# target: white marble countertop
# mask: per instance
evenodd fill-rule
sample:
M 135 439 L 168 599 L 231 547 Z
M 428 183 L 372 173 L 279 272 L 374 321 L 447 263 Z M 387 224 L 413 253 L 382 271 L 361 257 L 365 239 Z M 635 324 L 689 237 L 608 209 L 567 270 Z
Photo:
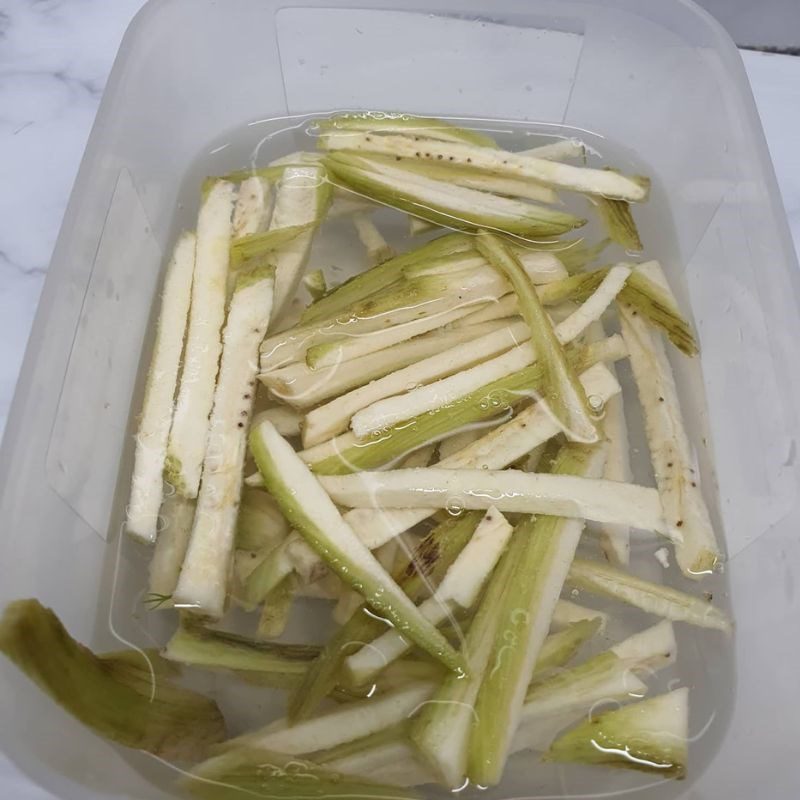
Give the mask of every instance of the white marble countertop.
M 3 427 L 49 260 L 69 194 L 111 65 L 125 27 L 145 0 L 0 0 L 0 269 L 0 431 Z M 751 52 L 742 52 L 763 123 L 796 246 L 800 250 L 800 150 L 797 146 L 797 132 L 800 128 L 800 58 Z M 53 800 L 24 778 L 0 754 L 0 797 L 28 800 Z

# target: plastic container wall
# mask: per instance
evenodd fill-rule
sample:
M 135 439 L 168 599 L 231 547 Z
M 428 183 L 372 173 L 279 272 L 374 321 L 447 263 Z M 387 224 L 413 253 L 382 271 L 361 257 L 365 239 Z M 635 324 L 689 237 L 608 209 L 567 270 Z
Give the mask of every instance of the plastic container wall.
M 262 0 L 154 0 L 138 16 L 125 38 L 97 119 L 58 240 L 9 422 L 1 458 L 0 602 L 32 595 L 55 608 L 75 635 L 98 648 L 119 647 L 112 633 L 137 638 L 134 608 L 146 554 L 118 544 L 132 445 L 132 415 L 141 403 L 138 373 L 182 177 L 212 139 L 254 119 L 344 108 L 379 108 L 489 119 L 532 120 L 576 126 L 623 143 L 647 164 L 670 199 L 678 250 L 665 266 L 683 291 L 698 327 L 703 355 L 703 381 L 710 419 L 694 414 L 698 431 L 709 425 L 709 445 L 699 455 L 706 474 L 716 474 L 728 552 L 731 599 L 737 624 L 737 696 L 722 750 L 684 796 L 702 800 L 793 797 L 800 783 L 800 764 L 789 756 L 800 733 L 797 715 L 785 712 L 800 705 L 797 677 L 799 603 L 794 587 L 800 568 L 797 439 L 798 356 L 798 275 L 771 167 L 739 55 L 721 28 L 690 3 L 671 0 L 540 1 L 444 2 L 398 8 L 397 3 L 269 2 Z M 63 800 L 158 797 L 167 770 L 146 757 L 120 751 L 83 730 L 3 662 L 0 743 L 24 770 Z M 681 796 L 681 787 L 670 787 L 665 796 Z

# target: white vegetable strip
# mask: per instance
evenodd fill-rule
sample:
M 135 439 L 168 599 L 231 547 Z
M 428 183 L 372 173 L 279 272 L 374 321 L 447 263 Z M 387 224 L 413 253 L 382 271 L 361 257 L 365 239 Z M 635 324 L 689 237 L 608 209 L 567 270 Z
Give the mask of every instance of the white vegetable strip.
M 685 576 L 696 579 L 713 571 L 722 557 L 699 485 L 699 477 L 682 417 L 676 386 L 661 336 L 651 330 L 641 318 L 622 307 L 620 314 L 623 334 L 630 351 L 631 364 L 645 418 L 645 425 L 651 458 L 666 520 L 671 529 L 682 532 L 683 542 L 676 549 L 676 559 Z
M 329 189 L 323 169 L 317 166 L 310 165 L 303 167 L 287 167 L 277 187 L 275 203 L 269 230 L 273 230 L 300 225 L 312 225 L 324 216 L 326 197 Z M 274 311 L 273 319 L 277 321 L 286 312 L 299 284 L 307 259 L 314 233 L 311 227 L 273 254 L 276 266 Z
M 425 468 L 421 469 L 362 473 L 338 476 L 320 476 L 320 482 L 336 503 L 350 507 L 407 508 L 445 508 L 458 506 L 471 510 L 486 509 L 494 505 L 502 512 L 550 515 L 624 524 L 669 536 L 674 535 L 664 521 L 657 490 L 646 487 L 604 480 L 558 475 L 524 473 L 517 470 L 495 471 L 468 469 Z
M 378 401 L 354 414 L 351 423 L 352 429 L 358 438 L 364 438 L 375 432 L 424 413 L 452 403 L 489 383 L 511 374 L 533 363 L 537 355 L 527 342 L 504 354 L 448 377 L 398 396 Z M 631 272 L 628 267 L 618 265 L 612 268 L 593 294 L 573 313 L 555 327 L 555 333 L 560 343 L 565 344 L 575 339 L 594 321 L 600 317 L 622 288 Z M 529 339 L 529 334 L 520 333 L 523 341 Z M 514 333 L 522 328 L 514 326 Z M 487 355 L 481 352 L 481 359 Z
M 440 462 L 437 466 L 444 469 L 503 469 L 560 432 L 560 427 L 546 408 L 538 403 L 524 409 L 511 420 L 497 428 L 460 452 Z M 403 532 L 435 512 L 434 508 L 397 510 L 366 508 L 357 508 L 346 513 L 345 518 L 366 545 L 372 548 Z M 620 385 L 604 364 L 596 364 L 582 374 L 579 379 L 588 396 L 596 397 L 603 402 L 620 392 Z
M 439 625 L 449 618 L 456 607 L 467 609 L 474 604 L 486 580 L 493 570 L 507 543 L 513 528 L 496 509 L 490 509 L 479 524 L 470 540 L 447 571 L 434 595 L 423 602 L 419 607 L 423 615 L 435 625 Z M 345 659 L 346 668 L 354 685 L 360 686 L 369 682 L 386 666 L 409 650 L 412 646 L 396 630 L 390 629 Z
M 242 746 L 259 748 L 287 754 L 300 755 L 327 749 L 380 731 L 409 717 L 430 696 L 433 686 L 424 682 L 361 702 L 344 705 L 312 719 L 290 725 L 286 719 L 277 720 L 261 730 L 242 735 L 225 743 L 226 749 Z
M 233 184 L 226 181 L 216 181 L 199 211 L 196 252 L 189 323 L 180 386 L 170 433 L 166 466 L 166 477 L 185 497 L 196 498 L 199 485 L 222 345 L 220 335 L 225 315 L 226 288 L 231 232 L 231 221 L 235 192 Z
M 241 478 L 246 452 L 247 426 L 253 405 L 259 346 L 267 330 L 273 301 L 274 273 L 273 267 L 258 267 L 240 275 L 232 298 L 223 337 L 222 359 L 210 422 L 201 484 L 191 537 L 174 598 L 175 606 L 193 609 L 212 618 L 221 618 L 224 609 L 234 543 L 241 488 Z
M 507 327 L 505 321 L 495 321 L 467 327 L 449 328 L 433 331 L 364 356 L 355 358 L 336 366 L 312 369 L 300 361 L 262 374 L 258 377 L 274 396 L 298 408 L 307 408 L 380 378 L 394 371 L 420 361 L 465 341 L 472 341 L 487 333 Z
M 383 399 L 406 391 L 410 385 L 414 386 L 447 376 L 512 347 L 528 337 L 527 327 L 522 321 L 502 327 L 488 334 L 437 352 L 428 357 L 343 395 L 312 411 L 306 417 L 302 443 L 307 447 L 317 444 L 347 429 L 350 419 L 359 411 Z
M 370 266 L 381 263 L 394 255 L 393 250 L 379 231 L 370 214 L 362 212 L 353 215 L 352 220 L 359 238 L 367 253 L 367 258 Z
M 232 237 L 236 239 L 263 231 L 267 228 L 272 209 L 272 197 L 268 183 L 258 176 L 252 176 L 241 182 L 233 212 L 232 229 Z
M 702 627 L 730 632 L 732 625 L 726 614 L 702 599 L 663 585 L 644 580 L 622 570 L 603 564 L 583 559 L 574 559 L 568 579 L 570 585 L 601 596 L 612 598 L 673 621 L 681 621 Z
M 456 143 L 426 142 L 423 152 L 413 140 L 398 136 L 373 136 L 352 133 L 342 134 L 336 133 L 322 136 L 319 143 L 329 150 L 348 150 L 417 159 L 424 163 L 424 159 L 453 159 L 454 164 L 488 171 L 494 174 L 527 178 L 560 188 L 634 202 L 646 200 L 648 193 L 648 184 L 611 171 L 569 165 L 531 156 L 515 154 L 502 150 Z
M 127 508 L 127 531 L 137 538 L 147 542 L 156 541 L 159 512 L 163 499 L 163 471 L 166 458 L 170 426 L 172 421 L 174 397 L 177 384 L 180 360 L 189 311 L 196 240 L 194 233 L 183 233 L 178 241 L 165 275 L 161 306 L 151 364 L 149 368 L 141 417 L 136 438 L 136 448 L 130 498 Z
M 258 425 L 261 421 L 266 420 L 270 421 L 282 436 L 293 437 L 300 435 L 300 426 L 302 419 L 302 415 L 294 409 L 284 406 L 275 406 L 260 412 L 253 418 L 253 426 Z
M 390 621 L 418 646 L 452 669 L 460 669 L 462 660 L 440 632 L 422 617 L 415 605 L 386 572 L 343 520 L 338 510 L 317 479 L 294 451 L 269 422 L 264 422 L 250 434 L 250 448 L 268 489 L 289 521 L 340 578 L 362 593 L 367 604 Z

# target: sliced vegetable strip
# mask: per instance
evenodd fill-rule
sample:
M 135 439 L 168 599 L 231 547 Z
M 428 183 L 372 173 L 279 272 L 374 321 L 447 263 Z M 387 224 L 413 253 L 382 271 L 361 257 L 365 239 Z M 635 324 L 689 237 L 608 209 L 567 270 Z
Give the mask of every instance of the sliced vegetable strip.
M 583 723 L 557 739 L 545 756 L 549 761 L 576 762 L 626 768 L 655 773 L 664 777 L 681 778 L 685 777 L 688 743 L 688 689 L 681 688 L 660 696 L 604 713 Z
M 401 469 L 379 472 L 364 472 L 341 476 L 322 476 L 319 481 L 337 504 L 353 507 L 403 508 L 458 507 L 470 509 L 485 509 L 494 506 L 504 513 L 545 514 L 621 524 L 670 536 L 672 531 L 664 520 L 657 490 L 638 485 L 564 475 L 554 475 L 506 470 L 419 468 L 409 470 Z
M 474 705 L 476 720 L 472 730 L 469 747 L 468 774 L 472 781 L 485 786 L 497 784 L 500 780 L 522 712 L 522 707 L 541 647 L 549 629 L 553 613 L 584 527 L 584 521 L 553 516 L 541 516 L 523 521 L 515 530 L 514 537 L 524 539 L 525 546 L 521 547 L 504 599 L 496 611 L 497 621 L 489 662 L 493 667 L 484 677 Z M 606 453 L 604 446 L 589 447 L 570 443 L 560 450 L 551 468 L 551 474 L 539 477 L 568 477 L 595 478 L 602 474 Z
M 618 600 L 653 614 L 675 621 L 683 621 L 697 626 L 731 632 L 731 623 L 726 614 L 705 600 L 666 586 L 645 580 L 625 571 L 597 562 L 577 558 L 571 567 L 568 581 L 571 586 L 602 596 Z
M 695 461 L 684 425 L 674 377 L 661 339 L 647 328 L 632 312 L 623 308 L 620 313 L 624 336 L 630 350 L 631 364 L 645 418 L 645 426 L 652 462 L 666 521 L 673 529 L 682 532 L 683 541 L 676 549 L 676 558 L 683 573 L 688 577 L 697 579 L 713 571 L 721 559 L 721 553 L 700 487 Z
M 231 220 L 235 195 L 234 185 L 225 181 L 215 181 L 200 210 L 198 220 L 195 264 L 190 313 L 181 379 L 169 440 L 166 465 L 166 478 L 184 497 L 195 498 L 198 492 L 222 344 L 220 335 L 225 316 L 226 282 L 229 263 L 229 245 L 232 231 Z
M 136 448 L 130 498 L 126 511 L 128 533 L 146 542 L 154 542 L 157 536 L 159 511 L 163 498 L 163 482 L 162 473 L 166 458 L 170 425 L 172 420 L 174 395 L 178 380 L 179 365 L 188 317 L 195 258 L 196 236 L 192 233 L 183 233 L 178 241 L 165 275 L 161 306 L 151 364 L 148 373 L 140 421 L 136 439 Z
M 320 484 L 290 446 L 268 422 L 263 422 L 250 435 L 250 446 L 267 488 L 277 501 L 286 517 L 338 576 L 362 594 L 369 605 L 380 614 L 384 615 L 405 635 L 421 648 L 453 670 L 459 668 L 461 660 L 450 644 L 422 615 L 347 525 Z
M 597 428 L 593 420 L 582 388 L 574 372 L 570 367 L 556 335 L 535 291 L 519 261 L 500 239 L 488 233 L 476 237 L 476 245 L 487 260 L 509 279 L 519 300 L 521 312 L 530 329 L 532 345 L 543 367 L 545 375 L 545 384 L 542 398 L 562 425 L 568 437 L 577 441 L 592 442 L 598 439 Z
M 303 231 L 275 252 L 275 295 L 273 319 L 277 320 L 284 314 L 296 291 L 306 263 L 313 235 L 313 226 L 321 222 L 330 201 L 331 188 L 321 167 L 311 165 L 296 167 L 286 167 L 277 188 L 274 208 L 269 228 L 269 232 L 301 226 L 310 226 L 308 230 Z

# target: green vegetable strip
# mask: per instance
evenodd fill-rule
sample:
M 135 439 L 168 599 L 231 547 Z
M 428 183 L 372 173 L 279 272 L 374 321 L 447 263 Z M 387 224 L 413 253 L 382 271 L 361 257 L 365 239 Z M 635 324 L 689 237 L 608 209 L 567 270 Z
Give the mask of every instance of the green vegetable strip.
M 476 246 L 490 264 L 509 279 L 519 300 L 520 312 L 531 330 L 531 343 L 544 370 L 544 384 L 541 400 L 547 404 L 553 414 L 560 422 L 568 438 L 585 442 L 597 441 L 599 435 L 589 409 L 585 393 L 576 374 L 571 368 L 547 314 L 544 309 L 534 286 L 518 259 L 502 240 L 486 232 L 476 238 Z
M 394 158 L 379 156 L 364 157 L 357 153 L 337 152 L 326 157 L 323 162 L 334 184 L 343 186 L 386 205 L 449 228 L 472 230 L 483 227 L 523 238 L 554 236 L 584 225 L 586 220 L 552 208 L 510 199 L 432 179 L 398 165 Z
M 619 244 L 627 251 L 641 251 L 643 247 L 631 210 L 630 204 L 623 200 L 618 200 L 602 197 L 597 197 L 593 200 L 606 230 L 611 240 Z
M 349 311 L 354 304 L 377 292 L 381 291 L 400 276 L 404 267 L 460 252 L 472 250 L 472 238 L 464 234 L 448 234 L 352 277 L 329 292 L 322 298 L 309 306 L 300 318 L 303 325 L 334 318 L 343 311 Z
M 143 669 L 131 669 L 131 662 L 98 657 L 71 637 L 53 612 L 34 600 L 19 600 L 8 605 L 0 619 L 0 651 L 56 702 L 81 722 L 102 736 L 125 746 L 146 751 L 167 759 L 196 760 L 226 736 L 224 720 L 215 702 L 194 692 L 174 686 L 156 674 L 155 686 L 143 679 Z
M 349 446 L 341 452 L 312 463 L 312 471 L 321 475 L 343 475 L 362 470 L 375 469 L 424 444 L 444 438 L 446 434 L 460 427 L 481 422 L 504 412 L 525 400 L 539 395 L 543 389 L 544 370 L 540 361 L 531 366 L 486 385 L 455 403 L 394 426 L 381 436 Z M 567 357 L 572 368 L 579 373 L 606 357 L 609 353 L 602 344 L 567 349 Z
M 682 688 L 666 694 L 593 716 L 558 738 L 544 757 L 550 761 L 583 763 L 638 770 L 669 778 L 685 778 L 688 746 L 688 689 Z
M 489 661 L 493 666 L 482 682 L 475 705 L 475 720 L 470 741 L 468 773 L 471 780 L 483 786 L 494 785 L 500 781 L 520 717 L 527 690 L 556 605 L 584 526 L 584 521 L 550 516 L 524 519 L 515 532 L 515 538 L 525 541 L 525 546 L 518 555 L 514 572 L 497 613 L 498 620 Z M 549 472 L 558 475 L 597 477 L 601 474 L 605 455 L 604 447 L 569 444 L 560 450 Z
M 413 791 L 392 786 L 386 786 L 364 779 L 344 776 L 292 755 L 285 755 L 259 749 L 239 748 L 211 758 L 181 780 L 181 784 L 194 796 L 206 800 L 246 800 L 250 798 L 269 798 L 273 800 L 380 800 L 411 800 L 420 796 Z
M 726 614 L 703 599 L 664 585 L 645 580 L 625 571 L 605 564 L 584 559 L 574 559 L 567 581 L 570 585 L 597 595 L 615 599 L 641 609 L 646 612 L 676 621 L 683 621 L 697 626 L 730 632 L 732 625 Z
M 280 688 L 294 687 L 320 652 L 316 646 L 253 641 L 245 637 L 222 631 L 212 630 L 196 624 L 183 623 L 168 642 L 163 654 L 167 660 L 203 668 L 225 669 L 260 674 L 260 682 Z
M 281 437 L 269 422 L 263 422 L 250 434 L 250 448 L 268 491 L 276 500 L 290 523 L 338 576 L 363 596 L 373 610 L 389 619 L 403 635 L 451 669 L 458 669 L 463 661 L 434 625 L 427 621 L 345 522 L 337 509 L 317 480 L 287 442 Z
M 329 694 L 340 678 L 344 659 L 364 643 L 372 640 L 383 633 L 386 627 L 384 622 L 367 613 L 363 604 L 326 644 L 316 660 L 311 664 L 302 683 L 289 699 L 288 716 L 291 721 L 309 718 L 324 697 Z M 470 512 L 458 518 L 450 518 L 436 526 L 416 547 L 410 557 L 393 570 L 392 577 L 411 599 L 418 602 L 430 596 L 429 586 L 437 586 L 450 566 L 469 540 L 483 515 L 482 512 Z
M 422 139 L 432 139 L 441 141 L 462 142 L 479 146 L 493 148 L 497 146 L 492 138 L 479 132 L 459 127 L 440 119 L 412 116 L 414 115 L 379 112 L 366 112 L 354 114 L 344 114 L 316 121 L 316 129 L 319 134 L 350 131 L 361 132 L 396 133 L 411 137 L 415 140 Z

